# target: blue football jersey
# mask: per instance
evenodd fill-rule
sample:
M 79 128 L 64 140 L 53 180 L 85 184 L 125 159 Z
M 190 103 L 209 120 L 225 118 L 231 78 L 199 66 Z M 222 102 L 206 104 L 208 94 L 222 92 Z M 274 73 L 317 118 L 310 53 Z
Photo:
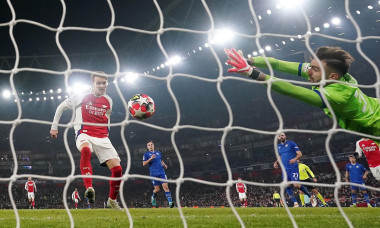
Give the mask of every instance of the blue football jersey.
M 299 151 L 297 144 L 292 141 L 286 141 L 283 145 L 281 142 L 278 146 L 279 155 L 281 156 L 281 160 L 283 164 L 285 169 L 289 169 L 298 168 L 298 163 L 296 162 L 292 164 L 289 163 L 289 161 L 297 156 L 296 150 L 297 151 Z
M 364 173 L 367 171 L 365 167 L 363 165 L 356 163 L 357 164 L 353 164 L 350 163 L 346 165 L 346 171 L 348 171 L 349 172 L 350 182 L 360 183 L 364 183 L 363 178 Z
M 148 164 L 150 172 L 150 175 L 153 176 L 161 174 L 165 174 L 164 168 L 162 166 L 161 162 L 162 156 L 160 151 L 156 151 L 152 152 L 149 151 L 145 153 L 143 157 L 143 161 L 146 161 L 150 159 L 153 154 L 155 154 L 156 158 L 152 159 Z

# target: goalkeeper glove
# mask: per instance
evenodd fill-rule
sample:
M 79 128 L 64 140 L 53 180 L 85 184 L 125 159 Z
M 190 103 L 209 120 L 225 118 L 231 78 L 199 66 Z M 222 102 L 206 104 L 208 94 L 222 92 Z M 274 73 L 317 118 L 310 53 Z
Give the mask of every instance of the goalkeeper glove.
M 257 68 L 254 67 L 249 65 L 246 59 L 244 58 L 243 53 L 241 50 L 237 51 L 233 48 L 231 49 L 225 49 L 225 52 L 229 59 L 228 61 L 227 59 L 227 63 L 233 67 L 229 69 L 228 68 L 228 72 L 234 72 L 239 73 L 244 76 L 247 76 L 253 79 L 257 80 L 259 77 L 261 72 L 255 69 Z

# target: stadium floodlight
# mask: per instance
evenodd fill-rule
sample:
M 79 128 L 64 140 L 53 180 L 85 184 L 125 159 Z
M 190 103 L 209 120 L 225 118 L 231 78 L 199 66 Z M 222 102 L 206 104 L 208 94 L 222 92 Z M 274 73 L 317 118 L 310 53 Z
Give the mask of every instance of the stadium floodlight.
M 333 18 L 332 18 L 331 22 L 333 23 L 331 24 L 338 25 L 342 22 L 341 21 L 339 18 L 335 17 Z
M 60 89 L 59 87 L 57 90 L 57 93 L 61 93 L 62 91 L 61 87 Z
M 276 7 L 277 9 L 281 9 L 282 7 L 282 5 L 281 4 L 277 4 Z
M 160 67 L 163 68 L 166 66 L 163 64 L 161 64 Z
M 290 38 L 291 41 L 294 41 L 294 38 Z
M 317 32 L 321 31 L 320 30 L 320 28 L 319 27 L 315 27 L 314 31 L 315 30 Z
M 373 8 L 373 6 L 369 5 L 368 4 L 368 9 L 372 10 Z
M 324 23 L 323 27 L 324 25 L 324 28 L 329 28 L 330 26 L 330 24 L 328 23 Z
M 38 97 L 36 97 L 36 101 L 39 101 L 41 99 Z
M 282 44 L 285 45 L 287 43 L 284 41 L 282 41 Z
M 179 56 L 178 55 L 174 56 L 169 59 L 169 63 L 170 65 L 174 65 L 179 64 L 182 60 L 183 59 Z
M 33 99 L 31 98 L 29 98 L 30 103 Z
M 72 92 L 75 94 L 85 92 L 89 90 L 91 88 L 85 84 L 84 84 L 80 82 L 76 82 L 71 88 L 72 88 L 71 91 Z
M 46 91 L 44 90 L 41 92 L 44 94 L 46 94 Z
M 281 6 L 284 6 L 284 8 L 289 9 L 294 9 L 300 6 L 300 4 L 301 6 L 303 1 L 301 0 L 281 0 L 280 3 Z
M 51 96 L 51 100 L 54 100 L 54 98 L 55 97 Z
M 264 53 L 264 49 L 260 49 L 259 52 L 260 53 Z
M 269 9 L 268 11 L 267 9 L 267 14 L 270 15 L 271 15 L 272 11 Z
M 270 51 L 272 49 L 271 46 L 267 45 L 266 47 L 265 45 L 265 50 L 268 51 Z
M 49 92 L 52 94 L 53 94 L 53 90 L 51 88 Z
M 43 98 L 45 102 L 47 99 L 46 97 Z
M 8 90 L 4 90 L 2 94 L 3 97 L 7 99 L 11 97 L 11 92 Z
M 257 56 L 258 54 L 255 50 L 253 53 L 254 56 Z
M 258 19 L 261 20 L 262 20 L 262 19 L 261 15 L 258 15 Z
M 207 48 L 210 46 L 208 45 L 210 44 L 206 43 L 203 45 Z
M 127 72 L 124 78 L 125 78 L 125 81 L 129 83 L 134 83 L 137 79 L 138 78 L 138 74 L 133 72 Z
M 62 97 L 60 96 L 58 96 L 58 98 L 60 101 Z
M 212 36 L 212 40 L 211 38 L 212 43 L 218 44 L 222 44 L 226 42 L 231 41 L 234 37 L 234 32 L 232 30 L 228 29 L 217 29 L 219 30 L 215 30 L 214 34 Z
M 358 14 L 360 14 L 362 13 L 358 10 L 356 10 L 357 15 Z

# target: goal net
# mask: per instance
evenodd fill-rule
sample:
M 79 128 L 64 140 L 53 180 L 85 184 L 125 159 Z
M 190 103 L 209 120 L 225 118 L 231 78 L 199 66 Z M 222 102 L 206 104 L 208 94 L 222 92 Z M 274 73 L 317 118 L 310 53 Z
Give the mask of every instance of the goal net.
M 286 188 L 290 183 L 281 179 L 281 169 L 273 170 L 273 162 L 279 158 L 277 146 L 279 133 L 286 132 L 288 139 L 298 143 L 306 164 L 312 165 L 321 180 L 313 185 L 322 190 L 333 205 L 339 207 L 340 215 L 351 228 L 353 224 L 343 208 L 350 197 L 349 187 L 358 185 L 344 181 L 345 166 L 357 140 L 366 134 L 341 129 L 335 116 L 328 118 L 323 110 L 273 92 L 272 86 L 276 79 L 260 82 L 228 73 L 224 48 L 233 48 L 244 51 L 245 57 L 263 56 L 266 62 L 271 58 L 295 62 L 307 62 L 316 57 L 315 52 L 319 46 L 339 46 L 351 53 L 355 60 L 349 71 L 357 80 L 362 91 L 369 96 L 379 98 L 379 60 L 377 50 L 380 42 L 378 13 L 380 9 L 380 2 L 374 0 L 356 1 L 352 0 L 328 1 L 307 0 L 197 1 L 114 1 L 108 0 L 84 1 L 26 1 L 0 1 L 0 51 L 0 87 L 2 91 L 0 116 L 1 160 L 0 191 L 10 196 L 1 203 L 15 212 L 16 227 L 20 227 L 19 210 L 27 204 L 21 200 L 25 182 L 29 176 L 39 185 L 55 185 L 63 207 L 69 216 L 71 227 L 76 225 L 72 215 L 70 198 L 74 187 L 84 188 L 79 168 L 80 154 L 75 147 L 73 127 L 74 114 L 65 112 L 59 125 L 60 135 L 57 140 L 49 139 L 49 132 L 56 107 L 71 94 L 89 90 L 89 74 L 100 70 L 105 72 L 110 82 L 107 93 L 113 100 L 114 104 L 110 127 L 110 139 L 120 156 L 123 173 L 119 197 L 132 228 L 135 221 L 128 208 L 149 206 L 137 200 L 150 201 L 150 195 L 143 196 L 134 187 L 147 188 L 151 180 L 163 180 L 148 176 L 147 167 L 142 167 L 141 157 L 146 151 L 146 141 L 153 140 L 169 168 L 167 172 L 169 185 L 184 227 L 188 226 L 183 207 L 202 206 L 220 206 L 229 207 L 242 228 L 249 225 L 236 208 L 240 204 L 235 189 L 239 176 L 247 186 L 249 206 L 272 206 L 272 195 L 275 190 L 279 192 L 292 225 L 297 228 L 297 220 L 286 202 Z M 156 103 L 156 114 L 145 121 L 134 120 L 128 113 L 127 101 L 137 93 L 148 94 Z M 306 88 L 316 85 L 324 89 L 327 80 L 312 84 L 301 78 L 278 72 L 269 65 L 264 73 Z M 93 177 L 97 194 L 106 195 L 110 178 L 108 171 L 98 168 L 93 159 L 94 173 Z M 371 177 L 366 186 L 368 191 L 379 191 L 377 182 Z M 194 200 L 192 194 L 198 194 L 204 201 Z M 210 203 L 210 198 L 222 198 Z

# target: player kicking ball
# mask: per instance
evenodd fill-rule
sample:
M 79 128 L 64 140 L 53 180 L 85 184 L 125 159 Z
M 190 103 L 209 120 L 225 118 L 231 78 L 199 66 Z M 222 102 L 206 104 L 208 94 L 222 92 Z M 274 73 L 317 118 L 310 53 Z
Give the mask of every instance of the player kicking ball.
M 75 125 L 74 125 L 76 145 L 81 154 L 80 165 L 80 172 L 85 176 L 83 179 L 86 187 L 85 196 L 91 204 L 95 202 L 95 191 L 93 187 L 91 177 L 93 173 L 91 163 L 91 159 L 92 153 L 95 153 L 99 160 L 101 166 L 110 168 L 111 173 L 111 177 L 122 177 L 122 171 L 119 155 L 109 139 L 109 126 L 113 103 L 111 98 L 105 93 L 108 85 L 108 78 L 101 75 L 105 72 L 98 72 L 91 75 L 91 92 L 71 96 L 62 102 L 57 108 L 51 128 L 50 134 L 52 138 L 58 138 L 58 123 L 64 111 L 71 109 L 75 112 Z M 122 210 L 116 201 L 119 191 L 121 180 L 111 180 L 109 183 L 110 188 L 107 206 L 115 209 Z M 105 126 L 99 126 L 89 125 L 85 123 L 91 123 L 102 124 Z
M 165 179 L 167 179 L 164 169 L 164 168 L 167 169 L 167 165 L 162 161 L 162 156 L 160 151 L 154 150 L 154 145 L 153 141 L 149 141 L 148 140 L 147 145 L 148 152 L 145 153 L 143 157 L 143 166 L 149 165 L 150 176 Z M 174 203 L 172 200 L 171 194 L 167 182 L 161 181 L 152 180 L 153 185 L 154 187 L 153 194 L 151 198 L 151 202 L 154 207 L 158 206 L 157 205 L 156 202 L 156 198 L 157 194 L 160 190 L 159 184 L 160 185 L 161 184 L 165 192 L 166 197 L 169 203 L 169 207 L 172 208 L 174 207 Z

